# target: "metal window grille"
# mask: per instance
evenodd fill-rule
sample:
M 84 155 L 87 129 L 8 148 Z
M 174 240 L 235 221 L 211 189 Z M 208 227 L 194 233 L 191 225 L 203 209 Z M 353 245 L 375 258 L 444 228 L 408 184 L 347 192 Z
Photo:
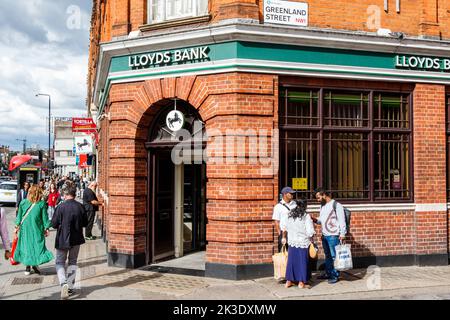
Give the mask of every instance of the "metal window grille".
M 411 130 L 412 117 L 411 112 L 411 93 L 381 92 L 373 90 L 354 91 L 345 89 L 307 88 L 294 88 L 288 87 L 280 90 L 280 160 L 281 170 L 280 181 L 281 185 L 293 185 L 294 179 L 306 179 L 306 190 L 299 190 L 298 197 L 312 199 L 314 188 L 321 186 L 331 191 L 337 199 L 362 202 L 387 201 L 412 201 Z M 450 134 L 450 122 L 448 124 Z
M 449 184 L 450 176 L 450 163 L 449 165 L 450 159 L 450 93 L 448 96 L 447 94 L 446 105 L 447 110 L 446 114 L 446 118 L 447 136 L 447 162 L 446 160 L 447 168 L 447 200 L 450 200 L 450 182 Z

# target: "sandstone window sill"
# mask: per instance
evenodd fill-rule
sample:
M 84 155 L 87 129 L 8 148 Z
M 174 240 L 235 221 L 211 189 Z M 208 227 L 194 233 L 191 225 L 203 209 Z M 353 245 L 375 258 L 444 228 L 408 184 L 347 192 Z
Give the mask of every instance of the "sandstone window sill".
M 139 28 L 141 32 L 145 32 L 157 30 L 167 28 L 177 27 L 180 26 L 200 23 L 209 22 L 211 18 L 209 14 L 207 15 L 189 18 L 185 18 L 165 21 L 163 22 L 148 24 L 140 26 Z

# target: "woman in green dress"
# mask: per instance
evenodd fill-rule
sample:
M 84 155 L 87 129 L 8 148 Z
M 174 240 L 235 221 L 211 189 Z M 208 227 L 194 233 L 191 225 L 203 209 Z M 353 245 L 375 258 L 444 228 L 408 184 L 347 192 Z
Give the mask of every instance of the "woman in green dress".
M 18 240 L 16 249 L 14 255 L 14 260 L 26 266 L 25 275 L 31 275 L 31 266 L 36 274 L 41 274 L 37 266 L 44 264 L 52 260 L 54 256 L 46 247 L 45 240 L 49 233 L 49 228 L 51 225 L 51 221 L 49 221 L 47 213 L 47 206 L 45 202 L 41 200 L 43 191 L 37 185 L 33 185 L 29 190 L 27 198 L 21 202 L 18 211 L 16 222 L 16 234 L 18 234 Z

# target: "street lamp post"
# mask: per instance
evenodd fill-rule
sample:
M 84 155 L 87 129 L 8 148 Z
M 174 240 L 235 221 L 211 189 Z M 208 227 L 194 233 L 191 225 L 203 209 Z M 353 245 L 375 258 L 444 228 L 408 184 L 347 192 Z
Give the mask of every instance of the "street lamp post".
M 36 94 L 36 97 L 43 96 L 47 96 L 49 100 L 49 118 L 48 122 L 49 126 L 48 139 L 48 160 L 47 167 L 49 167 L 50 162 L 52 158 L 51 155 L 51 96 L 48 94 L 44 94 L 38 93 L 40 94 Z M 50 169 L 48 168 L 49 171 L 48 171 L 50 174 Z

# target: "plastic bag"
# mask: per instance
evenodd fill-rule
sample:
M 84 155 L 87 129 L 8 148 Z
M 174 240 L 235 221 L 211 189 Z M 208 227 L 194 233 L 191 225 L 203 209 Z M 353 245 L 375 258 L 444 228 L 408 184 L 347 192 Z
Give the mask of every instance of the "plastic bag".
M 353 267 L 352 257 L 351 250 L 351 245 L 347 244 L 344 244 L 340 243 L 342 244 L 335 246 L 336 256 L 334 262 L 334 268 L 339 271 L 343 271 L 352 269 Z

